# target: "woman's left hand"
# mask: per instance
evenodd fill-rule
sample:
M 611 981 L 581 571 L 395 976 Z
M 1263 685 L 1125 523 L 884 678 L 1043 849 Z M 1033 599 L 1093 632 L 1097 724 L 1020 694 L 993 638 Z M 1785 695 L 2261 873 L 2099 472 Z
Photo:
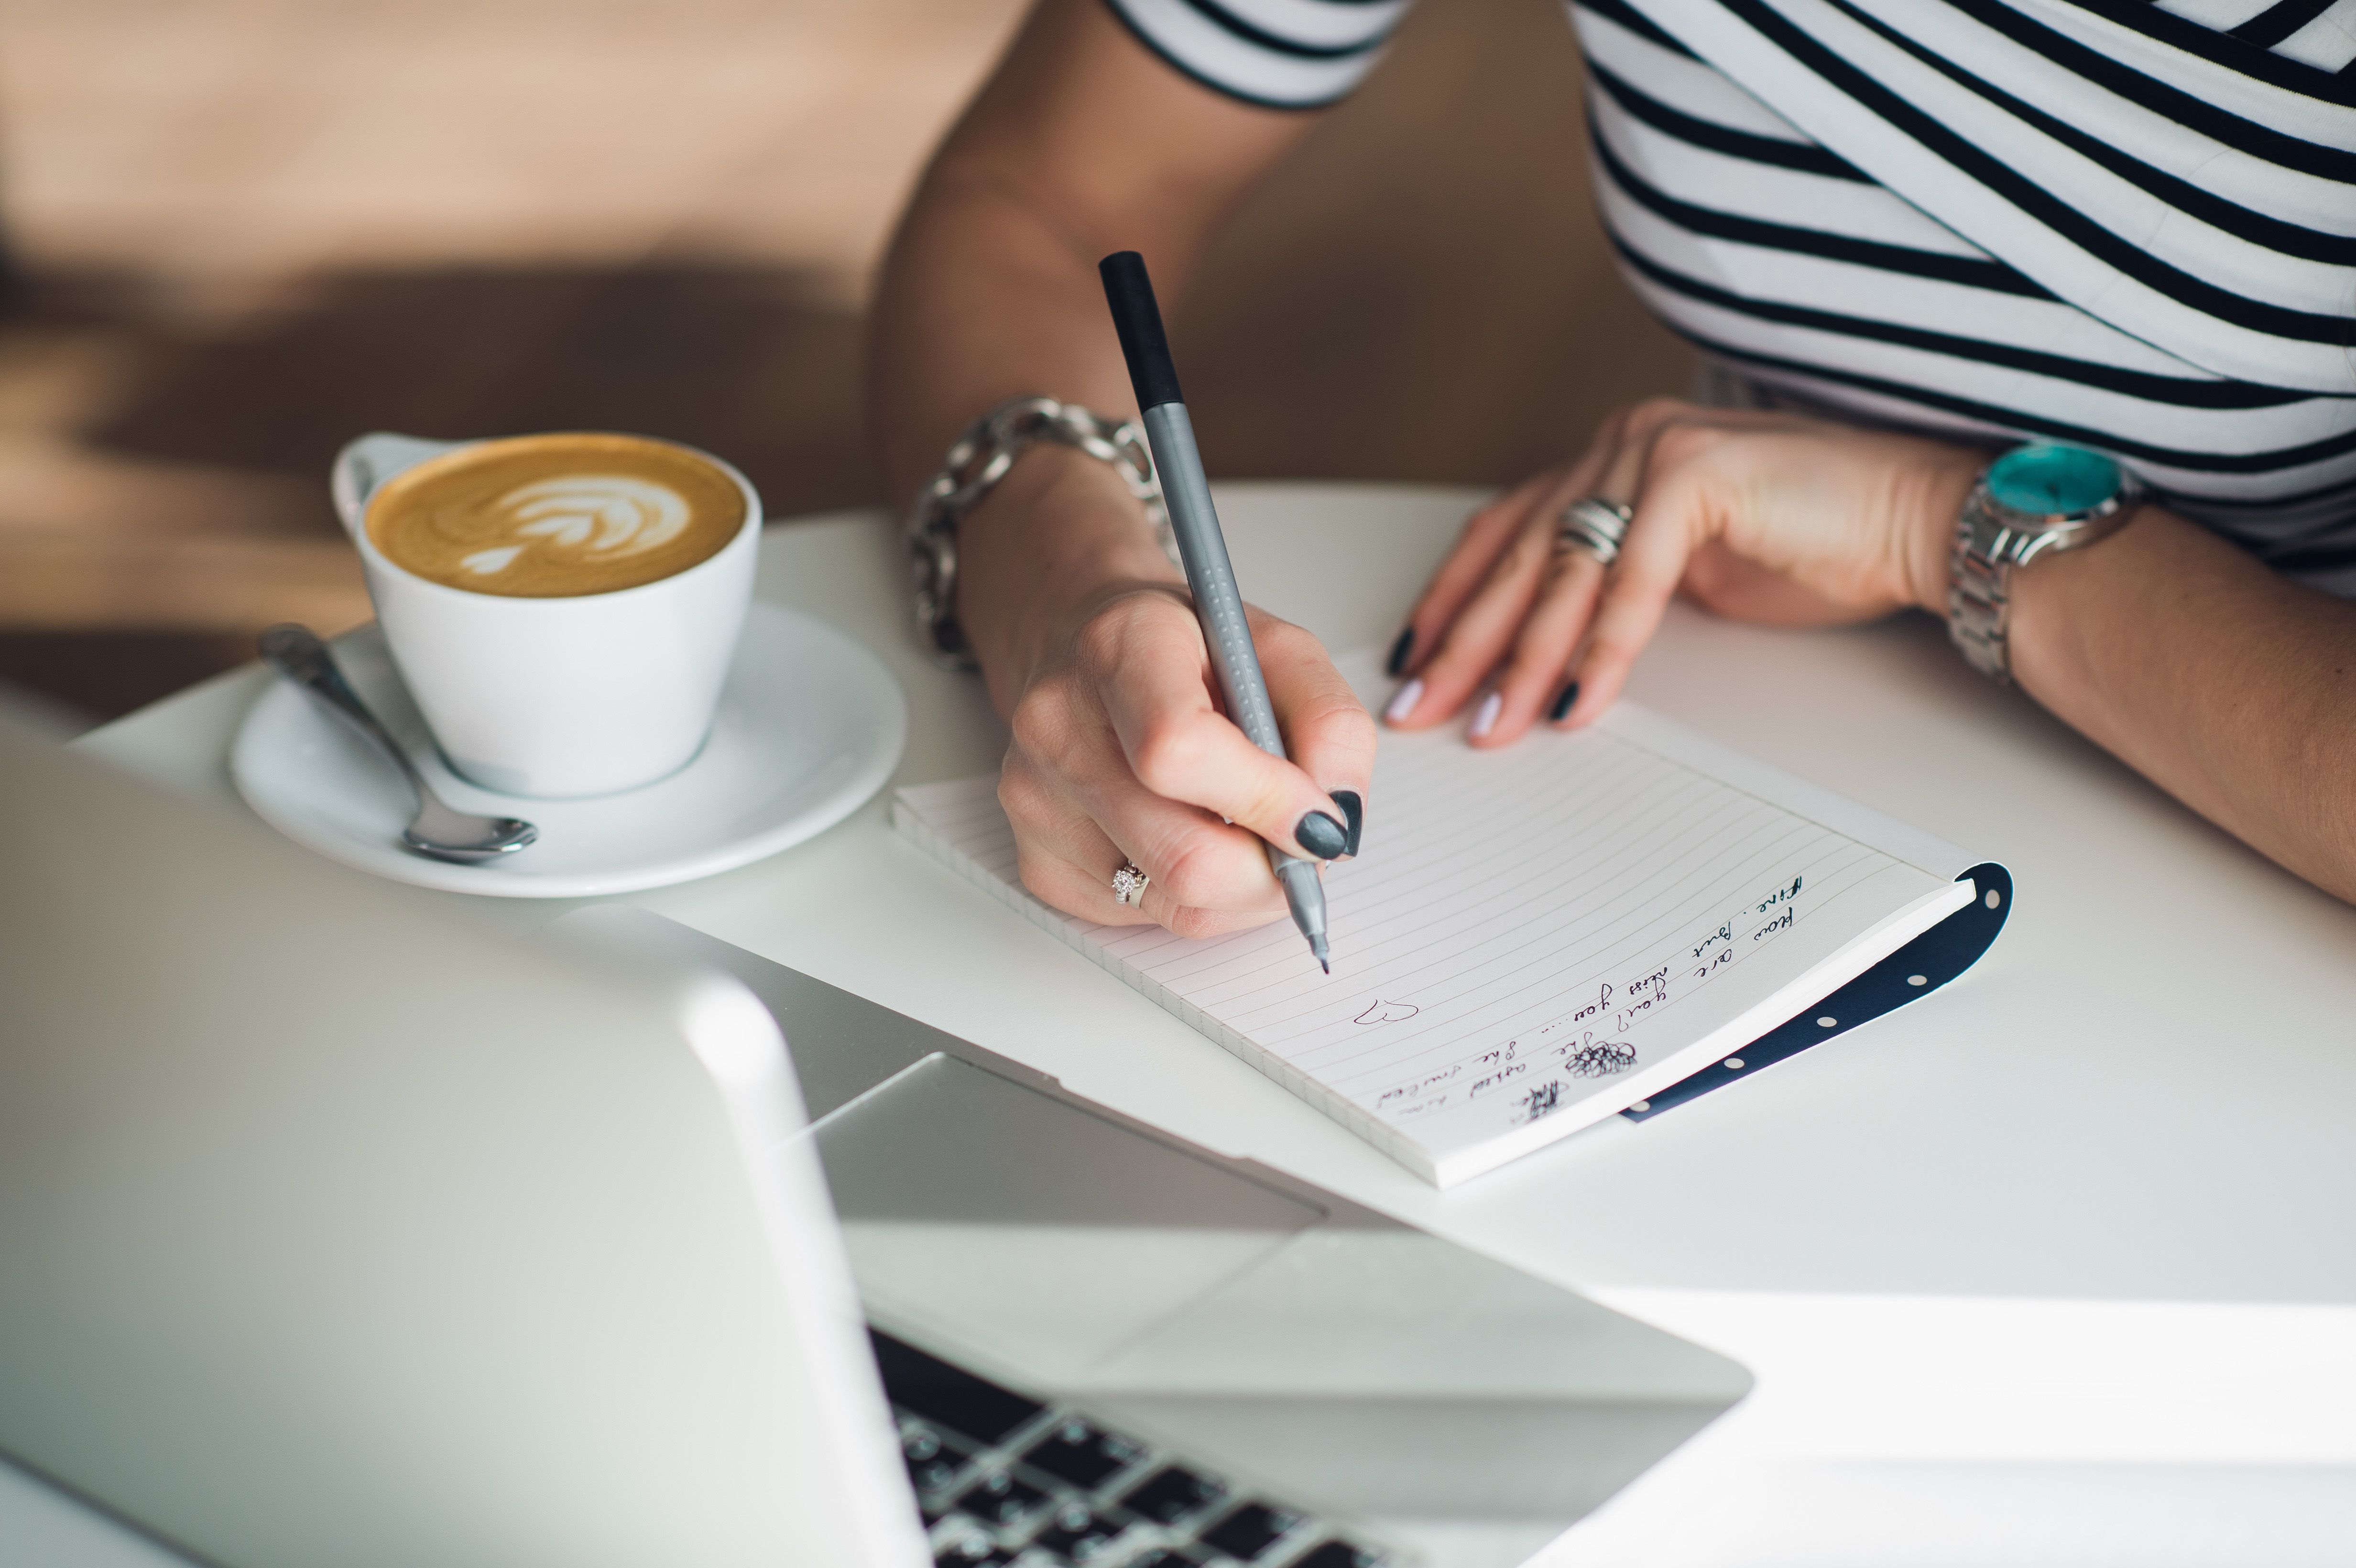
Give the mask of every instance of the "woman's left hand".
M 1540 475 L 1472 516 L 1411 613 L 1393 674 L 1408 677 L 1384 715 L 1393 725 L 1412 730 L 1441 722 L 1482 693 L 1468 736 L 1476 747 L 1508 744 L 1541 719 L 1573 728 L 1599 716 L 1614 699 L 1676 591 L 1734 618 L 1789 625 L 1870 620 L 1908 605 L 1944 613 L 1948 552 L 1956 517 L 1987 454 L 1968 447 L 1782 414 L 1708 408 L 1659 399 L 1615 414 L 1580 460 Z M 1633 509 L 1616 562 L 1607 570 L 1586 549 L 1558 544 L 1560 514 L 1573 501 L 1590 495 Z

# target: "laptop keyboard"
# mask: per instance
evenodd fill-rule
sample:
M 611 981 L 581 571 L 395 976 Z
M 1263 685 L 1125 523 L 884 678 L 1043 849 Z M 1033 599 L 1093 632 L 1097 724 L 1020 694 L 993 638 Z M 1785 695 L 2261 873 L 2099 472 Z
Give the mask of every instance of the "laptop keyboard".
M 1219 1475 L 1146 1442 L 1109 1430 L 1072 1408 L 1033 1401 L 872 1328 L 871 1338 L 899 1432 L 903 1453 L 939 1568 L 1376 1568 L 1394 1560 L 1308 1512 L 1237 1489 Z

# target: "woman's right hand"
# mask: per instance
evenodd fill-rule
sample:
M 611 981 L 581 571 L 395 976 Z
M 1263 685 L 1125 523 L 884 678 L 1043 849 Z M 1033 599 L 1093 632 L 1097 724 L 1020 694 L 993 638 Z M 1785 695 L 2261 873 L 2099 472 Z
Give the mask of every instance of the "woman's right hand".
M 1262 924 L 1284 908 L 1260 838 L 1299 854 L 1302 819 L 1348 820 L 1346 807 L 1365 798 L 1374 754 L 1374 725 L 1311 636 L 1263 615 L 1252 626 L 1291 763 L 1262 754 L 1218 712 L 1201 637 L 1179 575 L 1162 556 L 1127 489 L 1107 464 L 1045 443 L 1025 454 L 958 528 L 958 615 L 1013 733 L 1001 792 L 1017 835 L 1025 885 L 1057 908 L 1101 923 L 1155 921 L 1192 936 Z M 1100 0 L 1040 0 L 927 169 L 890 249 L 873 310 L 868 397 L 890 494 L 913 496 L 969 421 L 1010 397 L 1044 393 L 1118 419 L 1134 405 L 1096 267 L 1106 252 L 1132 248 L 1146 255 L 1166 298 L 1177 299 L 1220 216 L 1317 121 L 1315 112 L 1244 102 L 1174 70 Z M 1141 910 L 1114 903 L 1110 879 L 1132 858 L 1151 878 Z
M 1250 629 L 1291 762 L 1262 752 L 1220 710 L 1202 632 L 1183 581 L 1153 544 L 1135 504 L 1094 461 L 1073 453 L 1033 452 L 973 518 L 964 560 L 977 568 L 959 587 L 959 609 L 1012 733 L 999 793 L 1016 836 L 1022 880 L 1035 895 L 1066 912 L 1104 924 L 1157 923 L 1187 938 L 1259 926 L 1287 912 L 1264 846 L 1322 860 L 1355 852 L 1376 749 L 1375 724 L 1313 635 L 1254 608 Z M 1141 908 L 1116 902 L 1110 879 L 1126 860 L 1151 878 Z

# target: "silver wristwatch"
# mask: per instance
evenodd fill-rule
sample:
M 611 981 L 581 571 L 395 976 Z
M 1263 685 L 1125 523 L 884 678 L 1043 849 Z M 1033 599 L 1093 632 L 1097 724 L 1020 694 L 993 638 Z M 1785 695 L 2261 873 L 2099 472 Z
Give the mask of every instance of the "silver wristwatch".
M 971 670 L 978 666 L 954 611 L 958 571 L 958 527 L 1033 443 L 1045 439 L 1074 447 L 1112 465 L 1141 505 L 1165 552 L 1176 560 L 1176 548 L 1149 446 L 1137 421 L 1108 421 L 1082 406 L 1043 396 L 1011 399 L 977 421 L 948 450 L 941 471 L 919 492 L 906 525 L 916 613 L 920 634 L 936 662 L 947 668 Z
M 1950 560 L 1947 621 L 1951 637 L 1976 669 L 1999 682 L 2010 681 L 2008 640 L 2009 589 L 2012 572 L 2043 554 L 2083 548 L 2114 533 L 2129 522 L 2144 494 L 2138 482 L 2111 457 L 2086 449 L 2054 443 L 2032 443 L 2000 454 L 1975 485 L 1959 513 Z

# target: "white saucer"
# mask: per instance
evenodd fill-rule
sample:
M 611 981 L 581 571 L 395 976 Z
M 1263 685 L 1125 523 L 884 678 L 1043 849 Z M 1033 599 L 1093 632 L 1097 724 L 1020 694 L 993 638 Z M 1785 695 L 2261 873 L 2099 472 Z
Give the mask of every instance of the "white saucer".
M 396 842 L 413 808 L 408 788 L 364 741 L 292 685 L 276 681 L 254 702 L 237 735 L 230 762 L 236 786 L 258 815 L 293 839 L 337 861 L 397 880 L 436 889 L 505 897 L 594 897 L 660 886 L 737 868 L 815 836 L 859 808 L 895 769 L 906 738 L 906 706 L 897 684 L 876 656 L 834 627 L 797 612 L 758 603 L 752 607 L 710 738 L 695 760 L 672 776 L 626 794 L 583 800 L 536 800 L 494 793 L 457 778 L 436 751 L 372 624 L 335 640 L 337 663 L 443 797 L 458 810 L 519 816 L 540 827 L 539 841 L 493 863 L 465 867 L 406 853 Z

